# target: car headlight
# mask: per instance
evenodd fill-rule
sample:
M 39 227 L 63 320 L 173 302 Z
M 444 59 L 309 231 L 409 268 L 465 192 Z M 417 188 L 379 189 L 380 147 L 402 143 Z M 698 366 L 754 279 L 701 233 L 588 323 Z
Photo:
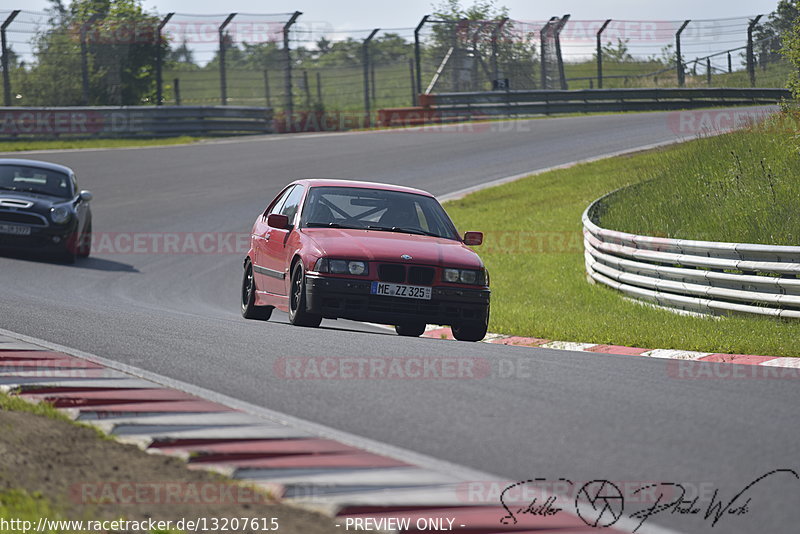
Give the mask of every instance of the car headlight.
M 363 276 L 368 274 L 368 264 L 364 261 L 359 261 L 337 260 L 325 258 L 320 258 L 315 265 L 315 270 L 320 273 L 343 274 L 349 274 L 357 276 Z
M 485 270 L 453 269 L 448 268 L 443 270 L 443 281 L 450 283 L 460 283 L 470 285 L 486 285 L 486 277 Z
M 57 224 L 64 224 L 70 219 L 71 215 L 71 209 L 67 206 L 60 206 L 51 208 L 50 216 L 53 222 Z

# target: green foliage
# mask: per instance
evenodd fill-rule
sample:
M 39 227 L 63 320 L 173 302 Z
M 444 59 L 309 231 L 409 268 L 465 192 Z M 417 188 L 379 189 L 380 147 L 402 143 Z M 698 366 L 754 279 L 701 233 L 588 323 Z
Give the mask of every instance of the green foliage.
M 719 137 L 703 139 L 683 147 L 681 159 L 665 158 L 661 164 L 639 174 L 642 184 L 619 192 L 609 198 L 606 212 L 601 222 L 605 227 L 642 235 L 663 235 L 671 238 L 780 245 L 800 245 L 800 213 L 797 209 L 797 201 L 800 197 L 800 160 L 797 156 L 797 122 L 791 115 L 768 120 L 764 125 Z
M 783 40 L 783 47 L 781 51 L 784 56 L 790 63 L 793 67 L 789 80 L 788 86 L 792 91 L 795 99 L 800 99 L 800 13 L 798 13 L 793 23 L 785 32 Z
M 144 12 L 140 0 L 74 0 L 68 9 L 56 0 L 50 11 L 50 24 L 36 35 L 34 42 L 35 63 L 20 74 L 22 104 L 56 106 L 83 104 L 81 51 L 84 46 L 87 54 L 90 105 L 136 105 L 152 101 L 154 88 L 153 72 L 157 47 L 161 46 L 166 52 L 166 42 L 156 43 L 155 31 L 159 18 Z
M 720 320 L 683 316 L 629 301 L 613 290 L 586 282 L 580 215 L 592 201 L 613 190 L 648 179 L 661 168 L 694 177 L 699 154 L 708 154 L 703 176 L 725 177 L 736 165 L 729 150 L 739 153 L 743 171 L 763 177 L 760 160 L 777 176 L 785 170 L 791 170 L 776 190 L 783 194 L 798 193 L 797 188 L 781 189 L 798 176 L 797 163 L 790 162 L 790 153 L 797 154 L 797 147 L 783 156 L 774 153 L 783 149 L 793 133 L 782 132 L 761 137 L 749 133 L 695 141 L 668 149 L 632 156 L 615 158 L 546 173 L 482 191 L 445 205 L 460 230 L 483 230 L 486 234 L 484 245 L 478 249 L 492 276 L 492 312 L 490 331 L 555 340 L 714 352 L 784 356 L 800 356 L 797 340 L 800 335 L 800 322 L 756 317 L 733 317 Z M 693 191 L 678 192 L 673 182 L 672 187 L 663 189 L 666 196 L 681 195 L 685 200 Z M 772 193 L 763 178 L 759 191 L 769 199 Z M 781 213 L 767 208 L 764 217 Z M 784 203 L 798 204 L 796 195 Z M 770 135 L 775 149 L 769 148 Z M 750 217 L 749 209 L 742 216 Z
M 782 47 L 785 43 L 785 39 L 793 33 L 795 24 L 800 14 L 800 0 L 780 0 L 775 11 L 771 13 L 766 21 L 757 25 L 754 32 L 755 50 L 758 56 L 758 62 L 763 64 L 780 60 Z

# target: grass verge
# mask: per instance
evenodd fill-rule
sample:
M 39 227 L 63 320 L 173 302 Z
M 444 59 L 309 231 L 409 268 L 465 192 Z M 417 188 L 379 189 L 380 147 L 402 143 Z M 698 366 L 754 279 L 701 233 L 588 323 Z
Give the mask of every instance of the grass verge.
M 688 317 L 632 302 L 610 289 L 590 284 L 586 280 L 581 229 L 581 214 L 592 201 L 609 192 L 624 186 L 645 182 L 664 169 L 691 177 L 697 171 L 698 155 L 709 154 L 708 163 L 697 178 L 700 183 L 713 173 L 722 176 L 735 167 L 725 154 L 753 143 L 755 152 L 760 143 L 754 134 L 741 133 L 693 141 L 677 146 L 634 155 L 614 158 L 554 171 L 475 193 L 445 206 L 461 230 L 483 230 L 486 234 L 485 245 L 478 250 L 491 273 L 493 294 L 490 331 L 507 334 L 561 340 L 644 347 L 783 356 L 800 356 L 800 322 L 756 317 L 734 317 L 723 319 Z M 675 194 L 674 186 L 663 189 L 667 197 Z M 742 157 L 753 156 L 746 151 Z
M 28 532 L 35 530 L 41 517 L 51 522 L 38 532 L 57 534 L 89 531 L 146 532 L 153 534 L 174 534 L 192 529 L 180 520 L 195 521 L 206 517 L 208 526 L 213 525 L 213 518 L 238 520 L 235 531 L 250 534 L 263 531 L 263 518 L 277 518 L 281 531 L 290 534 L 333 534 L 336 530 L 331 519 L 301 509 L 280 504 L 265 490 L 245 485 L 211 472 L 187 469 L 185 461 L 165 455 L 149 454 L 132 445 L 127 445 L 111 439 L 99 439 L 96 429 L 70 421 L 48 404 L 31 404 L 18 397 L 0 393 L 0 451 L 4 460 L 0 463 L 0 521 L 18 520 L 11 527 L 11 531 L 23 532 L 21 526 L 32 525 Z M 98 526 L 103 521 L 128 521 L 122 525 Z M 53 521 L 69 521 L 73 524 L 54 524 Z
M 13 152 L 39 150 L 78 149 L 109 148 L 140 147 L 185 144 L 192 143 L 202 140 L 198 137 L 180 136 L 179 137 L 136 139 L 75 139 L 53 140 L 36 140 L 22 139 L 10 141 L 0 141 L 0 152 Z

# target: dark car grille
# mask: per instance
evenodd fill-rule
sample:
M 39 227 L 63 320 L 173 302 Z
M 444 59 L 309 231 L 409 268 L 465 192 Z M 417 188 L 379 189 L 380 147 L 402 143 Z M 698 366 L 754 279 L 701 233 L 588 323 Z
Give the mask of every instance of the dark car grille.
M 29 225 L 46 226 L 46 222 L 40 217 L 36 215 L 26 213 L 16 212 L 0 211 L 0 222 L 20 223 Z
M 404 283 L 406 279 L 406 268 L 404 265 L 392 264 L 381 264 L 378 268 L 379 279 L 385 282 Z
M 433 284 L 434 274 L 434 269 L 429 267 L 421 267 L 413 266 L 409 268 L 408 275 L 408 282 L 411 284 L 428 286 Z

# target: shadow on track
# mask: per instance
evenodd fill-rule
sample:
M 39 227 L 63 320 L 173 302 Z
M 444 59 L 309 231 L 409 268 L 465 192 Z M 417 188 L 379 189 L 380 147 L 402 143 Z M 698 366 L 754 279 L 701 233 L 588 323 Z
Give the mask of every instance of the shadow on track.
M 0 257 L 29 262 L 42 263 L 55 265 L 59 265 L 65 268 L 73 268 L 112 272 L 116 272 L 141 273 L 138 269 L 129 264 L 96 257 L 80 258 L 73 264 L 66 264 L 47 256 L 33 252 L 25 251 L 20 251 L 0 250 Z

